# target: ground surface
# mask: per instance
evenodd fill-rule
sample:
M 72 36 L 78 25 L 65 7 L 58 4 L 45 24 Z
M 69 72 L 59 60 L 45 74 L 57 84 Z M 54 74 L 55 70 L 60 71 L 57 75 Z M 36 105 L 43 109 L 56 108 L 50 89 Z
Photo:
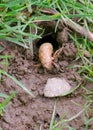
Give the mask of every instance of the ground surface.
M 7 107 L 4 116 L 0 118 L 0 127 L 4 130 L 49 130 L 49 127 L 51 119 L 56 98 L 46 98 L 43 93 L 44 87 L 48 78 L 55 77 L 64 77 L 74 88 L 78 83 L 83 82 L 83 78 L 79 76 L 77 72 L 77 69 L 70 68 L 67 66 L 71 65 L 80 64 L 80 61 L 75 61 L 76 54 L 77 52 L 74 43 L 66 44 L 63 52 L 63 56 L 62 57 L 60 56 L 58 61 L 57 62 L 58 65 L 61 70 L 62 71 L 53 71 L 52 73 L 46 72 L 44 71 L 42 67 L 38 69 L 38 67 L 34 65 L 40 61 L 33 60 L 29 51 L 22 48 L 18 46 L 15 46 L 15 44 L 6 42 L 5 45 L 6 45 L 6 49 L 2 52 L 2 55 L 6 55 L 4 54 L 15 56 L 9 60 L 9 66 L 7 72 L 18 79 L 20 81 L 27 86 L 28 89 L 32 91 L 35 96 L 35 98 L 30 97 L 30 96 L 18 86 L 10 79 L 9 78 L 4 76 L 2 77 L 2 81 L 0 84 L 0 92 L 8 94 L 15 90 L 19 91 L 15 97 Z M 83 105 L 86 103 L 85 99 L 83 95 L 84 94 L 84 90 L 82 88 L 78 88 L 76 91 L 69 95 L 65 97 L 59 97 L 57 101 L 56 107 L 55 120 L 57 123 L 64 115 L 64 119 L 68 119 L 72 117 L 78 113 L 83 109 Z M 77 130 L 85 130 L 84 117 L 84 116 L 83 112 L 80 116 L 64 125 L 63 126 L 67 125 L 71 126 Z M 91 123 L 89 128 L 89 130 L 93 130 L 93 126 Z M 93 113 L 89 114 L 88 113 L 88 118 L 92 117 Z M 63 128 L 63 130 L 68 130 L 68 128 Z M 92 85 L 90 83 L 90 89 Z

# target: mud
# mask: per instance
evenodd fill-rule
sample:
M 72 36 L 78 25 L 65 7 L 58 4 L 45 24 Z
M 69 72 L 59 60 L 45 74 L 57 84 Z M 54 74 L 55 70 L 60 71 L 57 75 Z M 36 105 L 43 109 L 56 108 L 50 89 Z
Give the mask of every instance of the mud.
M 15 90 L 17 91 L 17 93 L 15 97 L 7 107 L 6 106 L 5 112 L 3 117 L 0 117 L 0 127 L 4 130 L 49 130 L 49 128 L 53 111 L 55 103 L 56 102 L 55 118 L 54 119 L 57 124 L 60 119 L 69 119 L 69 120 L 76 115 L 82 110 L 84 105 L 86 101 L 83 95 L 85 93 L 85 89 L 79 88 L 76 90 L 71 94 L 65 97 L 55 98 L 45 98 L 43 93 L 44 87 L 45 84 L 48 78 L 57 77 L 63 77 L 72 85 L 70 86 L 76 87 L 79 83 L 83 83 L 84 79 L 77 72 L 77 68 L 70 67 L 76 64 L 81 64 L 80 61 L 75 60 L 77 52 L 77 49 L 74 43 L 72 41 L 68 43 L 67 42 L 62 45 L 64 45 L 64 49 L 63 51 L 56 62 L 59 68 L 60 68 L 58 72 L 58 70 L 53 72 L 54 73 L 45 72 L 43 67 L 38 67 L 35 65 L 41 62 L 38 60 L 38 55 L 36 54 L 33 60 L 29 49 L 23 49 L 23 48 L 16 45 L 15 44 L 6 42 L 6 49 L 0 54 L 3 55 L 10 55 L 13 57 L 9 59 L 9 65 L 7 68 L 3 66 L 0 67 L 4 69 L 8 72 L 8 73 L 15 77 L 27 87 L 35 96 L 35 98 L 33 98 L 27 94 L 24 90 L 15 84 L 12 80 L 5 76 L 2 76 L 2 80 L 0 84 L 0 92 L 4 93 L 9 94 Z M 92 117 L 93 113 L 89 113 L 87 116 L 83 111 L 79 116 L 72 120 L 68 122 L 59 125 L 60 128 L 64 130 L 68 130 L 67 125 L 68 127 L 68 125 L 72 127 L 76 130 L 84 130 L 85 126 L 84 118 L 85 116 L 88 118 Z M 90 123 L 89 128 L 89 130 L 93 130 L 93 126 L 92 123 Z M 90 89 L 93 85 L 93 84 L 89 86 L 89 88 L 87 83 L 87 87 Z

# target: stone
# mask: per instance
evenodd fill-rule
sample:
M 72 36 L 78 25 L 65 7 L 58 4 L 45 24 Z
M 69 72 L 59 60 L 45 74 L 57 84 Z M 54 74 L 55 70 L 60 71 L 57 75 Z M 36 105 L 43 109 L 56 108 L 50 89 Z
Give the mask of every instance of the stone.
M 67 92 L 68 94 L 71 89 L 72 88 L 68 82 L 63 78 L 49 78 L 47 81 L 47 82 L 44 89 L 44 96 L 47 97 L 53 97 L 64 96 Z

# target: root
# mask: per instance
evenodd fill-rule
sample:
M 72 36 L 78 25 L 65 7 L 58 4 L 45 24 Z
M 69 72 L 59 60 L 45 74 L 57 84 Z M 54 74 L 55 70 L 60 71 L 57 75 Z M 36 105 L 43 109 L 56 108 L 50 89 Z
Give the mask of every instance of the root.
M 91 41 L 93 42 L 93 33 L 81 26 L 70 19 L 65 18 L 63 17 L 61 21 L 61 23 L 64 23 L 65 24 L 75 31 L 81 35 L 85 37 Z M 43 9 L 42 12 L 43 13 L 51 15 L 52 13 L 54 15 L 60 13 L 58 11 L 51 9 Z
M 77 32 L 88 39 L 93 42 L 93 33 L 83 27 L 69 19 L 66 19 L 66 18 L 61 21 L 63 22 L 64 20 L 64 23 L 75 31 Z

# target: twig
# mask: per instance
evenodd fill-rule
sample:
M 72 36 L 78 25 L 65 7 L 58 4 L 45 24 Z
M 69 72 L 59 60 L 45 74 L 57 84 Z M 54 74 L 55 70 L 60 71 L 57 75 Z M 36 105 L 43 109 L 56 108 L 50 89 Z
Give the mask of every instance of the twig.
M 83 27 L 78 24 L 74 22 L 70 19 L 67 19 L 65 18 L 61 21 L 63 22 L 68 26 L 73 29 L 73 30 L 77 32 L 83 36 L 89 39 L 89 40 L 93 42 L 93 33 Z
M 85 37 L 89 39 L 89 40 L 93 42 L 93 33 L 91 32 L 85 28 L 76 23 L 70 19 L 62 17 L 61 23 L 63 23 L 70 27 L 72 29 L 80 34 Z M 43 8 L 41 12 L 44 13 L 46 13 L 51 15 L 52 14 L 56 14 L 60 12 L 57 11 L 52 9 L 48 9 L 46 7 L 44 10 Z

